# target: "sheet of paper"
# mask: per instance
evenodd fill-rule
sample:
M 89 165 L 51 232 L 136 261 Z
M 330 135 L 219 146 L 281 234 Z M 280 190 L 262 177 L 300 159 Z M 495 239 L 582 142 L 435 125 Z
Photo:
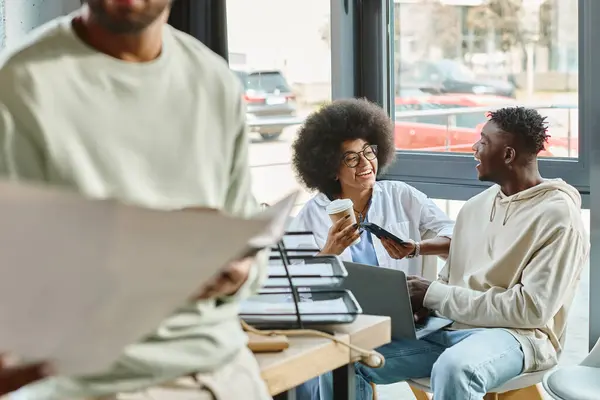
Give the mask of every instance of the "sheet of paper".
M 273 302 L 254 300 L 248 300 L 242 304 L 240 312 L 242 314 L 263 314 L 267 315 L 272 314 L 278 314 L 295 313 L 295 307 L 293 302 Z M 313 313 L 317 314 L 348 313 L 348 307 L 342 298 L 338 299 L 315 301 L 304 301 L 299 303 L 299 309 L 301 314 L 306 314 Z
M 293 256 L 310 257 L 318 254 L 320 250 L 312 233 L 308 233 L 304 234 L 286 234 L 283 238 L 284 247 L 287 251 L 286 252 L 287 256 Z M 279 258 L 282 257 L 277 248 L 272 248 L 270 255 L 272 257 Z M 294 251 L 295 249 L 301 251 Z
M 296 322 L 295 308 L 290 295 L 269 295 L 270 301 L 261 301 L 259 296 L 253 298 L 247 301 L 242 304 L 240 313 L 244 319 L 249 323 L 286 322 Z M 342 315 L 350 312 L 346 304 L 343 299 L 338 299 L 314 301 L 306 298 L 301 294 L 300 296 L 302 300 L 299 304 L 300 313 L 305 315 L 305 318 L 313 322 L 327 322 L 333 319 L 342 319 Z M 280 301 L 274 301 L 277 297 Z M 338 314 L 337 318 L 334 314 Z
M 293 264 L 288 267 L 291 277 L 314 276 L 333 276 L 333 267 L 331 264 L 323 263 L 310 263 L 308 264 Z M 279 277 L 286 276 L 285 269 L 283 265 L 272 265 L 274 264 L 268 266 L 269 276 L 272 277 Z
M 291 211 L 294 206 L 300 192 L 296 191 L 288 195 L 272 206 L 265 209 L 260 213 L 256 215 L 254 219 L 259 220 L 268 221 L 267 226 L 263 229 L 262 229 L 260 234 L 253 237 L 250 241 L 250 246 L 258 248 L 266 248 L 274 245 L 277 241 L 281 240 Z
M 319 249 L 319 248 L 313 234 L 307 234 L 309 233 L 301 235 L 287 235 L 283 238 L 284 244 L 287 249 L 311 249 L 309 250 Z
M 302 287 L 316 287 L 333 286 L 340 283 L 340 277 L 333 277 L 334 273 L 334 269 L 332 263 L 305 263 L 304 260 L 292 260 L 293 263 L 289 267 L 290 272 L 294 285 Z M 288 279 L 285 275 L 285 270 L 280 259 L 273 259 L 269 261 L 268 274 L 270 275 L 264 284 L 264 288 L 272 288 L 276 287 L 281 288 L 289 287 L 289 283 Z
M 75 194 L 46 188 L 0 182 L 0 350 L 10 352 L 29 360 L 53 360 L 61 374 L 86 374 L 100 371 L 116 360 L 124 347 L 151 332 L 175 309 L 181 305 L 225 264 L 258 237 L 263 243 L 281 238 L 284 229 L 279 220 L 291 212 L 290 196 L 268 214 L 262 213 L 256 218 L 245 220 L 211 212 L 178 212 L 156 211 L 126 205 L 110 200 L 89 200 Z

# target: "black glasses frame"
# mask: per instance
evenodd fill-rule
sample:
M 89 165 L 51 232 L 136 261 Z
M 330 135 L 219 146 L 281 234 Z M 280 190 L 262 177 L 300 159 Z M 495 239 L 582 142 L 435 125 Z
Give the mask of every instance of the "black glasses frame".
M 360 160 L 361 156 L 370 161 L 371 161 L 377 158 L 377 145 L 366 145 L 360 152 L 356 152 L 350 151 L 343 154 L 342 160 L 345 165 L 350 168 L 355 168 L 360 164 Z M 356 162 L 348 162 L 346 158 L 350 155 L 357 155 Z M 365 152 L 371 149 L 373 156 L 367 156 Z

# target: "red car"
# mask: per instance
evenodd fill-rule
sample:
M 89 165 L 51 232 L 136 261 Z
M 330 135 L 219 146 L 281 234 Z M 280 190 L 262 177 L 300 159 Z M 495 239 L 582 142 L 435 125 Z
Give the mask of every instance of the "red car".
M 396 98 L 395 144 L 398 149 L 443 152 L 450 152 L 471 153 L 473 144 L 479 139 L 481 129 L 487 120 L 486 113 L 488 107 L 493 107 L 517 104 L 514 99 L 500 96 L 460 94 L 449 94 L 433 95 L 421 94 L 412 96 L 404 96 Z M 549 125 L 549 132 L 551 136 L 545 150 L 539 155 L 549 157 L 577 157 L 578 149 L 578 140 L 563 133 L 564 124 L 556 124 L 551 121 Z M 551 137 L 554 130 L 557 137 Z M 474 106 L 478 110 L 470 111 Z

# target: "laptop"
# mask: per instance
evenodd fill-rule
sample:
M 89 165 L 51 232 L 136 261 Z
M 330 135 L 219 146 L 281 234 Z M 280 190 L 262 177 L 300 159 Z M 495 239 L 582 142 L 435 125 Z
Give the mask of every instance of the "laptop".
M 415 324 L 405 272 L 402 271 L 367 265 L 349 262 L 343 262 L 348 274 L 343 283 L 343 287 L 351 291 L 357 300 L 365 314 L 391 317 L 392 339 L 421 339 L 452 324 L 453 320 L 432 316 L 428 317 L 422 324 Z

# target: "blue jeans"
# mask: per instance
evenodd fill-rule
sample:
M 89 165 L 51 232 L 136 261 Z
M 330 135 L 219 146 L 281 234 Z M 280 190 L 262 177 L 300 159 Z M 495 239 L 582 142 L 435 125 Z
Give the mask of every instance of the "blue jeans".
M 462 399 L 467 400 L 481 400 L 488 391 L 500 386 L 509 380 L 521 374 L 523 370 L 524 356 L 519 343 L 509 332 L 501 329 L 475 329 L 456 331 L 438 331 L 421 340 L 395 340 L 388 344 L 377 349 L 386 359 L 384 367 L 375 369 L 356 363 L 356 400 L 371 400 L 373 396 L 370 382 L 385 385 L 417 378 L 431 377 L 431 386 L 435 399 L 444 400 Z M 333 398 L 333 389 L 332 374 L 328 373 L 304 384 L 298 395 L 298 400 L 304 400 L 305 396 L 310 392 L 312 400 L 329 400 Z M 318 382 L 318 393 L 315 387 Z

